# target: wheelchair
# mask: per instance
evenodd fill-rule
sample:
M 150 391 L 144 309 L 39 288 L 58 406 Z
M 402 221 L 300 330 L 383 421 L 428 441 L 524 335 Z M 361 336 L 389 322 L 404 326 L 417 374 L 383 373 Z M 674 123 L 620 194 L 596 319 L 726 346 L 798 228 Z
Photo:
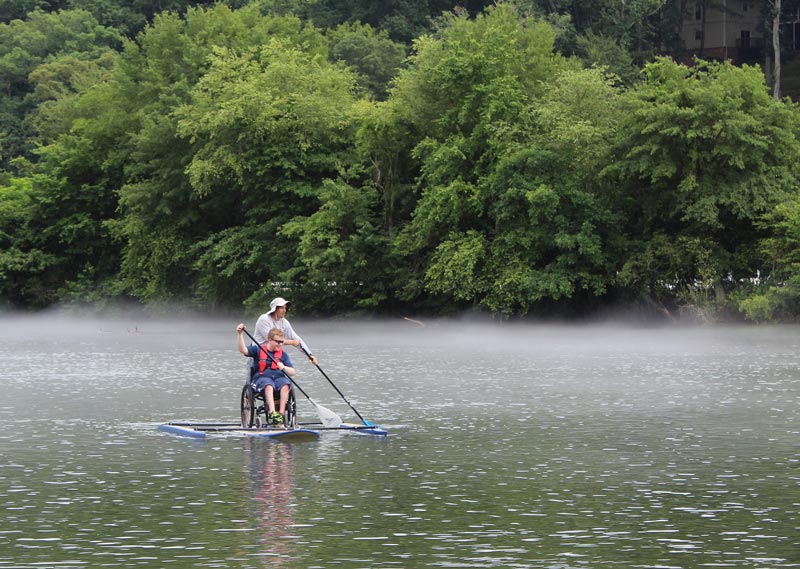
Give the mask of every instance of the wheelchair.
M 241 422 L 242 428 L 259 428 L 271 426 L 268 419 L 268 407 L 265 397 L 265 390 L 257 391 L 253 385 L 252 380 L 255 374 L 255 367 L 251 365 L 248 369 L 245 382 L 241 394 Z M 283 417 L 285 428 L 297 428 L 296 403 L 293 385 L 290 384 L 290 389 L 285 411 Z M 279 410 L 279 392 L 274 391 L 274 409 Z

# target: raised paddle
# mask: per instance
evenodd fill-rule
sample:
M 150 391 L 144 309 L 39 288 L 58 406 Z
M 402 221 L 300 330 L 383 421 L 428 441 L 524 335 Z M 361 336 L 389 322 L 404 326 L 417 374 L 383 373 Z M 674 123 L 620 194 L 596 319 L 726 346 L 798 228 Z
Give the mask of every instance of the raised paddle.
M 372 427 L 377 426 L 373 423 L 365 420 L 361 415 L 349 401 L 318 364 L 314 364 L 317 368 L 331 385 L 337 392 L 348 406 L 349 406 L 362 422 L 366 426 Z M 306 355 L 311 359 L 311 355 L 303 348 L 301 348 Z
M 342 419 L 334 412 L 318 404 L 284 371 L 280 370 L 283 374 L 291 383 L 295 387 L 304 395 L 315 408 L 324 427 L 337 427 L 343 424 Z M 275 363 L 275 360 L 271 357 L 266 349 L 245 329 L 242 329 L 245 333 L 266 355 L 269 363 Z

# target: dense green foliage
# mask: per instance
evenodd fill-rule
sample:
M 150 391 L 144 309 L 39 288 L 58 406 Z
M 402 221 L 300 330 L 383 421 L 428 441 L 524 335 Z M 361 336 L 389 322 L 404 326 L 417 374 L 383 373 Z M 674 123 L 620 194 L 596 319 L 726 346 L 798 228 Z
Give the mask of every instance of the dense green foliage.
M 149 304 L 190 302 L 199 307 L 263 306 L 274 294 L 289 296 L 304 310 L 317 313 L 426 311 L 441 313 L 477 308 L 503 315 L 591 313 L 613 305 L 640 305 L 666 313 L 787 320 L 800 315 L 800 197 L 795 164 L 800 156 L 800 111 L 792 102 L 772 100 L 760 69 L 702 62 L 690 67 L 652 56 L 652 46 L 667 33 L 652 22 L 669 20 L 670 12 L 660 1 L 639 0 L 618 11 L 612 4 L 571 2 L 476 3 L 454 11 L 449 1 L 410 6 L 399 2 L 379 13 L 374 2 L 259 0 L 199 6 L 177 0 L 156 14 L 151 3 L 76 0 L 62 3 L 30 2 L 21 13 L 0 2 L 0 65 L 0 300 L 8 306 L 43 307 L 60 302 L 102 302 L 128 297 Z

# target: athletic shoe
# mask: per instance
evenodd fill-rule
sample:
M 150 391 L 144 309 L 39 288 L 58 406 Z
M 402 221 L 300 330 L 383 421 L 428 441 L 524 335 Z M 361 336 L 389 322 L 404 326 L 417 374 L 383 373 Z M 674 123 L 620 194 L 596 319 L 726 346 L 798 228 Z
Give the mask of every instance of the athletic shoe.
M 277 425 L 282 425 L 284 421 L 283 417 L 280 413 L 276 412 L 272 412 L 269 417 L 270 421 L 270 423 Z

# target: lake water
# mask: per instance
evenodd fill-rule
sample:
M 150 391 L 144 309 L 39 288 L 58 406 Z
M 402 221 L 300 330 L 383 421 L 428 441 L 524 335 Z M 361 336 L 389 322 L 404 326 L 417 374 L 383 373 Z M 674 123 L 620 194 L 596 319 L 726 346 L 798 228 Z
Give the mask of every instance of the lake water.
M 326 432 L 318 442 L 299 444 L 221 436 L 200 441 L 160 432 L 157 425 L 173 420 L 236 421 L 246 359 L 235 351 L 235 320 L 100 320 L 7 316 L 0 319 L 0 568 L 71 567 L 504 568 L 800 568 L 800 327 L 655 328 L 477 324 L 473 322 L 369 322 L 292 320 L 320 359 L 320 365 L 362 416 L 389 429 L 387 439 Z M 289 348 L 298 369 L 297 381 L 319 403 L 354 421 L 355 415 L 314 367 Z M 299 395 L 299 418 L 314 420 L 314 409 Z

